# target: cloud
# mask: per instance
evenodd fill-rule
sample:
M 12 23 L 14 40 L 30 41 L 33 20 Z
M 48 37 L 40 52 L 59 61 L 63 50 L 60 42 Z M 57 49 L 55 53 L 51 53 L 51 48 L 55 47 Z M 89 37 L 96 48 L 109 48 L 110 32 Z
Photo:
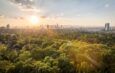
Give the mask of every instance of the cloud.
M 107 9 L 110 5 L 109 4 L 105 4 L 105 6 Z
M 0 14 L 0 18 L 4 18 L 5 16 Z
M 42 18 L 59 18 L 64 16 L 64 13 L 63 12 L 55 14 L 53 14 L 46 11 L 48 10 L 37 8 L 36 5 L 37 0 L 7 0 L 10 1 L 11 4 L 18 7 L 19 10 L 27 14 L 27 15 L 31 15 L 36 14 L 40 16 Z
M 8 16 L 1 14 L 0 13 L 0 18 L 4 19 L 5 18 L 16 19 L 24 20 L 23 19 L 25 18 L 21 16 Z
M 32 8 L 27 8 L 22 6 L 18 6 L 18 7 L 21 11 L 28 12 L 40 12 L 41 10 L 36 8 L 35 6 L 31 7 Z
M 37 7 L 35 5 L 35 0 L 9 0 L 12 4 L 16 5 L 21 11 L 28 12 L 40 12 L 39 8 L 38 10 Z
M 33 8 L 35 2 L 33 1 L 35 0 L 8 0 L 11 2 L 24 7 L 25 8 Z

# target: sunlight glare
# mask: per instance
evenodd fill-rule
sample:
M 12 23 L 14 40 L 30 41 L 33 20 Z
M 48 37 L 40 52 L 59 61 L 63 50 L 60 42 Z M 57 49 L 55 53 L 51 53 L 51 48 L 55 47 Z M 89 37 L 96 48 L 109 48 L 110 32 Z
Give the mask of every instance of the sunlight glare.
M 40 18 L 36 16 L 31 16 L 30 18 L 30 22 L 33 24 L 38 24 L 40 20 Z

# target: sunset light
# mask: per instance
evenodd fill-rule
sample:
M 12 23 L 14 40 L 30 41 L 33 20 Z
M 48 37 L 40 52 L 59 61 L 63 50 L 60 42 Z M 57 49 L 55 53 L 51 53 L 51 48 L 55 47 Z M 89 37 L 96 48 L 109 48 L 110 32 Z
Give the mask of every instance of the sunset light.
M 0 0 L 0 73 L 115 73 L 115 0 Z
M 36 16 L 31 16 L 29 19 L 30 22 L 35 25 L 39 23 L 40 22 L 40 18 Z

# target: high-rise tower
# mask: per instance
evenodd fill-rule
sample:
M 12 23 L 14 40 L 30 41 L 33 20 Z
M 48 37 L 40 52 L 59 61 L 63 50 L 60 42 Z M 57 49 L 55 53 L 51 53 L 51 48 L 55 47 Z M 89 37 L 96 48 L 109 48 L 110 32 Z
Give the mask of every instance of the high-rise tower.
M 109 31 L 110 29 L 110 23 L 105 23 L 105 31 Z

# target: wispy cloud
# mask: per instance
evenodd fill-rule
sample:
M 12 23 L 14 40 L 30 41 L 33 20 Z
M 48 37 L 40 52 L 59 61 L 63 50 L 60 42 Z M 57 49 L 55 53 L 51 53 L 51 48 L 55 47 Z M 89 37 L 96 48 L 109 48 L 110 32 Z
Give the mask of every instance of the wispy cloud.
M 2 19 L 6 18 L 15 19 L 20 19 L 21 20 L 25 18 L 21 16 L 8 16 L 1 14 L 0 15 L 1 20 Z
M 9 0 L 11 3 L 16 5 L 21 11 L 30 12 L 40 12 L 40 11 L 35 5 L 35 0 Z
M 106 6 L 104 7 L 109 8 L 110 5 L 108 3 L 104 5 Z
M 0 14 L 0 18 L 4 18 L 5 16 Z
M 8 0 L 11 1 L 13 3 L 17 4 L 24 7 L 25 8 L 33 8 L 34 4 L 34 0 Z

